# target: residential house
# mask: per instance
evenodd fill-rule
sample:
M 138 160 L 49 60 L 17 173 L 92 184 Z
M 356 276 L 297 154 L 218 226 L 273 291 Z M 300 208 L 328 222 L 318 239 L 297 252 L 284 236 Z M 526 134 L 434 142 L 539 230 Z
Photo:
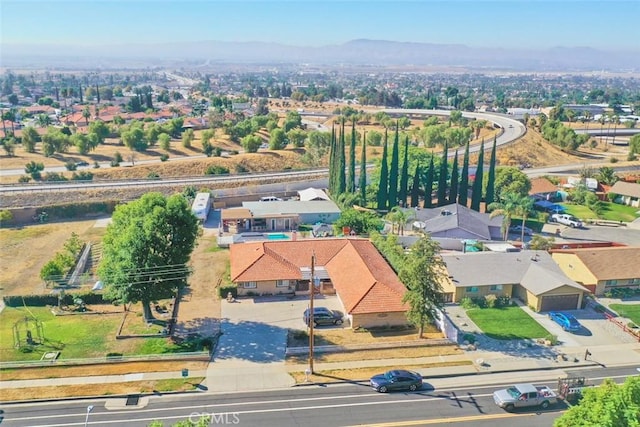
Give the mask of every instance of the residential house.
M 442 257 L 446 265 L 447 277 L 442 284 L 445 302 L 459 302 L 465 297 L 480 298 L 490 294 L 512 298 L 517 298 L 536 311 L 568 310 L 581 308 L 584 296 L 588 290 L 565 275 L 546 251 L 524 251 L 520 252 L 487 252 L 448 254 L 443 254 Z
M 306 189 L 298 191 L 299 201 L 312 201 L 327 200 L 331 200 L 327 194 L 324 190 L 311 187 Z
M 222 219 L 226 231 L 229 227 L 235 228 L 237 232 L 250 231 L 287 231 L 297 229 L 300 224 L 333 223 L 339 218 L 341 212 L 338 206 L 331 200 L 316 200 L 312 201 L 286 200 L 287 201 L 249 202 L 243 202 L 241 208 L 230 208 L 222 210 Z
M 470 209 L 462 205 L 455 203 L 432 209 L 406 210 L 412 213 L 413 218 L 413 227 L 428 234 L 432 237 L 437 238 L 471 239 L 480 240 L 502 240 L 501 228 L 503 216 L 497 216 L 491 219 L 488 213 L 480 213 Z
M 238 285 L 238 295 L 255 295 L 297 293 L 309 294 L 311 274 L 310 270 L 312 255 L 315 259 L 314 276 L 318 278 L 320 283 L 318 293 L 336 293 L 344 311 L 353 328 L 407 325 L 406 312 L 409 306 L 402 302 L 406 289 L 392 269 L 370 241 L 364 239 L 346 238 L 336 239 L 331 238 L 318 240 L 280 241 L 268 241 L 234 244 L 230 246 L 231 280 Z
M 617 181 L 611 188 L 609 192 L 617 195 L 616 203 L 620 203 L 634 207 L 640 208 L 640 184 L 636 183 L 632 183 L 623 181 Z
M 528 195 L 536 200 L 544 200 L 552 202 L 556 201 L 558 198 L 558 187 L 546 178 L 542 177 L 531 179 L 531 188 Z
M 608 291 L 617 287 L 629 287 L 636 288 L 640 287 L 640 246 L 634 247 L 619 246 L 615 247 L 585 248 L 558 250 L 552 253 L 553 258 L 567 276 L 586 287 L 597 296 L 603 295 Z

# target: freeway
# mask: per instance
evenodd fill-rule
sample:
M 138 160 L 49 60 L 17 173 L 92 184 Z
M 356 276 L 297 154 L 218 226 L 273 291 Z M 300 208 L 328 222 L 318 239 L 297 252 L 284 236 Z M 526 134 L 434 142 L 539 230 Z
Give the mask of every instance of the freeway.
M 567 408 L 563 403 L 546 411 L 530 410 L 507 413 L 495 405 L 492 399 L 492 391 L 519 382 L 532 381 L 536 384 L 545 384 L 555 388 L 555 380 L 567 372 L 555 371 L 511 373 L 507 376 L 489 375 L 425 379 L 425 385 L 422 390 L 415 392 L 380 394 L 370 389 L 366 383 L 317 385 L 258 392 L 216 394 L 202 393 L 142 396 L 131 405 L 126 405 L 124 397 L 109 397 L 81 400 L 23 403 L 10 403 L 3 405 L 2 424 L 10 427 L 27 426 L 35 427 L 90 426 L 146 426 L 154 419 L 169 425 L 186 419 L 197 420 L 203 414 L 211 417 L 210 425 L 225 424 L 255 426 L 336 426 L 369 425 L 379 427 L 450 424 L 488 426 L 510 426 L 516 424 L 523 427 L 547 426 Z M 583 369 L 572 373 L 586 376 L 596 384 L 608 377 L 620 382 L 628 376 L 637 374 L 635 367 Z M 89 405 L 93 410 L 87 415 Z

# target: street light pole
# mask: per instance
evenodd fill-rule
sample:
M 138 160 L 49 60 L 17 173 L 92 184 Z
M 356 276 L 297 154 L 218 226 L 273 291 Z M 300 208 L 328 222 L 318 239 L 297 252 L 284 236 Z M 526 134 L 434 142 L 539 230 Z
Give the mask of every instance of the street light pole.
M 315 285 L 314 281 L 315 269 L 315 254 L 312 254 L 311 263 L 311 270 L 310 281 L 309 279 L 311 293 L 310 297 L 309 320 L 309 326 L 310 330 L 309 339 L 309 370 L 311 374 L 315 373 L 313 364 L 314 360 L 314 353 L 313 355 L 314 347 L 314 301 Z
M 89 416 L 94 407 L 93 405 L 89 405 L 87 408 L 87 410 L 85 420 L 85 427 L 89 426 L 88 425 Z

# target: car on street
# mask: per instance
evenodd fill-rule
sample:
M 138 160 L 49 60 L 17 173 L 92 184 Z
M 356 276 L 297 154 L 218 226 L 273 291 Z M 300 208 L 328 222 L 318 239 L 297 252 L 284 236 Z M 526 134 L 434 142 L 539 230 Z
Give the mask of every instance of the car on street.
M 554 320 L 557 323 L 566 331 L 572 331 L 574 332 L 579 330 L 583 327 L 576 318 L 572 315 L 568 313 L 556 312 L 553 311 L 548 314 L 550 319 Z
M 374 375 L 370 380 L 371 387 L 378 392 L 385 393 L 389 391 L 400 390 L 416 391 L 422 387 L 422 376 L 416 372 L 405 370 L 390 370 L 382 374 Z
M 340 311 L 331 310 L 325 307 L 314 307 L 313 314 L 313 320 L 314 326 L 327 325 L 339 325 L 343 323 L 343 315 Z M 304 323 L 310 326 L 310 310 L 306 309 L 303 315 L 303 319 Z
M 516 234 L 522 234 L 523 228 L 524 230 L 524 235 L 530 236 L 533 234 L 533 230 L 527 227 L 523 227 L 522 225 L 516 225 L 509 228 L 509 231 Z

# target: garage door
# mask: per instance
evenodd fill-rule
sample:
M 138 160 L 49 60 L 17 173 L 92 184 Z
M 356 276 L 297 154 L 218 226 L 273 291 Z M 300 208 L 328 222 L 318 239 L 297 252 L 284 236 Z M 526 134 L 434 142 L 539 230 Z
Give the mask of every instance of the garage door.
M 574 310 L 578 308 L 579 294 L 574 294 L 570 295 L 565 295 L 543 296 L 542 298 L 540 311 Z

